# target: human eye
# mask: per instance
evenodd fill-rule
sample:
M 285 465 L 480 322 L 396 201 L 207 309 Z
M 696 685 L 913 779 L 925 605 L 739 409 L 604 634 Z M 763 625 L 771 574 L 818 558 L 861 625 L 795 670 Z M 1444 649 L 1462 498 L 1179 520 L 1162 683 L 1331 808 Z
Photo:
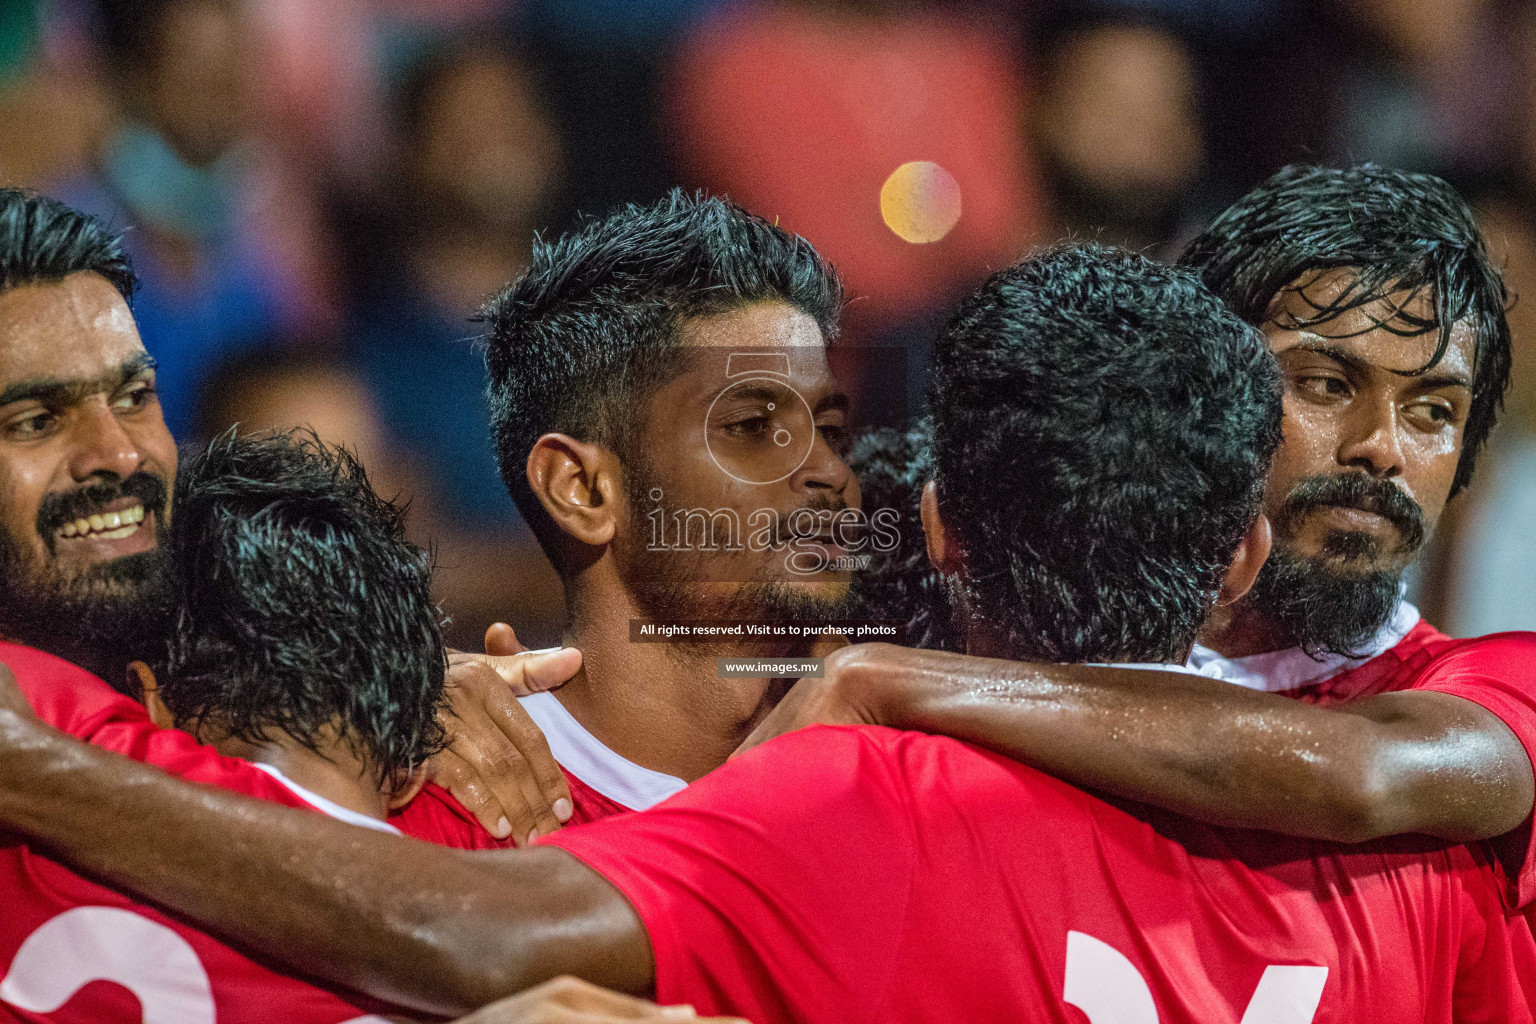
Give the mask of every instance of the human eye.
M 20 441 L 31 440 L 48 435 L 56 428 L 58 421 L 57 412 L 44 408 L 33 408 L 12 416 L 4 422 L 4 432 L 7 438 Z
M 723 424 L 723 429 L 733 436 L 745 439 L 751 439 L 760 437 L 766 434 L 771 423 L 770 417 L 764 413 L 758 412 L 737 417 Z
M 145 379 L 140 379 L 128 383 L 115 394 L 112 404 L 114 409 L 119 412 L 132 412 L 151 404 L 156 400 L 157 394 L 154 381 Z
M 1436 430 L 1455 422 L 1457 417 L 1456 410 L 1448 401 L 1438 399 L 1422 398 L 1411 403 L 1405 410 L 1406 415 L 1424 429 Z
M 1293 387 L 1307 396 L 1320 400 L 1329 401 L 1347 398 L 1352 394 L 1352 388 L 1348 381 L 1336 374 L 1315 372 L 1309 372 L 1292 376 Z

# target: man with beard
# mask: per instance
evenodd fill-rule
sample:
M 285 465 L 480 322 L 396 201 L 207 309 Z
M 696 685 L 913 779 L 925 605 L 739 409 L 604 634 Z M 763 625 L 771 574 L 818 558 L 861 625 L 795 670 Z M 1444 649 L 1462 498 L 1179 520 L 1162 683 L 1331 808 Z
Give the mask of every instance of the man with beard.
M 142 346 L 127 305 L 135 280 L 116 236 L 81 226 L 84 219 L 54 202 L 9 192 L 0 217 L 0 252 L 8 253 L 0 286 L 0 471 L 1 493 L 0 568 L 8 590 L 0 606 L 0 637 L 57 654 L 107 679 L 120 679 L 156 620 L 166 612 L 169 590 L 157 550 L 177 463 L 176 447 L 161 417 L 155 390 L 155 363 Z
M 722 764 L 782 692 L 770 678 L 721 678 L 716 659 L 733 655 L 779 658 L 808 653 L 814 641 L 786 639 L 768 643 L 729 636 L 715 643 L 632 642 L 631 620 L 736 621 L 838 618 L 850 592 L 847 572 L 797 572 L 789 562 L 804 546 L 834 548 L 829 523 L 858 515 L 859 488 L 839 452 L 847 400 L 829 370 L 824 346 L 834 331 L 842 297 L 835 274 L 805 242 L 725 201 L 674 194 L 653 206 L 623 210 L 536 249 L 528 272 L 488 307 L 493 433 L 507 488 L 563 579 L 569 620 L 565 641 L 582 652 L 582 670 L 559 690 L 522 699 L 570 779 L 576 822 L 655 803 Z
M 1348 847 L 1218 828 L 1134 804 L 1104 800 L 1034 770 L 946 738 L 871 727 L 809 729 L 744 755 L 659 807 L 571 829 L 531 850 L 464 854 L 323 822 L 297 830 L 293 812 L 184 786 L 42 730 L 0 686 L 0 823 L 43 839 L 65 856 L 321 978 L 441 1013 L 566 972 L 758 1021 L 1029 1020 L 1321 1020 L 1530 1021 L 1515 984 L 1495 876 L 1475 850 L 1426 840 Z M 1270 546 L 1257 508 L 1281 421 L 1279 376 L 1263 338 L 1203 288 L 1195 274 L 1118 250 L 1076 247 L 1048 252 L 994 276 L 962 309 L 935 347 L 938 494 L 928 499 L 924 525 L 935 564 L 965 583 L 962 625 L 967 651 L 1014 657 L 1183 659 L 1211 603 L 1242 595 Z
M 1181 258 L 1246 320 L 1264 330 L 1286 381 L 1284 437 L 1268 479 L 1264 507 L 1274 532 L 1274 550 L 1247 598 L 1214 611 L 1189 664 L 1214 680 L 1080 667 L 1027 666 L 880 645 L 850 648 L 828 659 L 825 678 L 801 681 L 753 740 L 814 723 L 871 722 L 956 736 L 1008 754 L 1072 782 L 1218 823 L 1349 842 L 1415 832 L 1461 841 L 1490 839 L 1506 871 L 1510 904 L 1527 906 L 1536 894 L 1536 858 L 1531 857 L 1532 754 L 1536 752 L 1536 634 L 1516 633 L 1456 641 L 1429 627 L 1402 598 L 1401 577 L 1450 497 L 1466 486 L 1495 417 L 1511 364 L 1504 289 L 1466 204 L 1440 179 L 1367 166 L 1344 170 L 1295 167 L 1281 171 L 1216 219 Z M 931 599 L 917 604 L 931 618 Z
M 130 661 L 146 656 L 145 639 L 156 636 L 170 608 L 170 589 L 160 553 L 178 454 L 156 399 L 156 364 L 141 342 L 129 304 L 137 282 L 119 237 L 98 222 L 46 197 L 14 189 L 0 189 L 0 576 L 6 588 L 0 599 L 0 638 L 49 652 L 120 686 Z M 564 784 L 535 727 L 508 711 L 517 707 L 488 669 L 462 661 L 450 671 L 456 715 L 448 721 L 454 746 L 433 763 L 455 794 L 472 800 L 486 789 L 472 770 L 493 761 L 505 769 L 497 782 L 498 810 L 519 824 L 494 831 L 523 841 L 533 827 L 554 828 Z M 545 674 L 554 683 L 570 673 L 575 655 L 558 653 L 501 665 L 515 683 Z

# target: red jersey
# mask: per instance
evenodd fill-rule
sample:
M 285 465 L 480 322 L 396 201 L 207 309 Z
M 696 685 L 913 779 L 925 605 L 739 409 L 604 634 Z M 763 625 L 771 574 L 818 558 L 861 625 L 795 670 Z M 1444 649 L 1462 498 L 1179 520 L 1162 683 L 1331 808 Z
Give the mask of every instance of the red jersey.
M 1389 692 L 1411 689 L 1432 690 L 1468 699 L 1486 708 L 1509 727 L 1536 764 L 1536 633 L 1511 632 L 1470 639 L 1452 639 L 1418 618 L 1417 611 L 1405 603 L 1398 611 L 1400 637 L 1365 662 L 1347 663 L 1335 658 L 1314 663 L 1299 648 L 1239 659 L 1225 659 L 1198 648 L 1194 663 L 1202 672 L 1311 703 L 1336 705 Z M 1536 849 L 1529 820 L 1517 830 L 1492 842 L 1507 877 L 1506 899 L 1510 906 L 1530 906 L 1536 897 Z
M 637 908 L 655 953 L 657 1001 L 772 1022 L 969 1021 L 1011 1020 L 1065 1024 L 1305 1024 L 1312 1021 L 1530 1021 L 1512 977 L 1512 953 L 1492 872 L 1476 850 L 1408 837 L 1353 847 L 1212 827 L 1139 805 L 1106 801 L 1025 766 L 950 739 L 873 727 L 816 727 L 779 738 L 730 763 L 649 812 L 618 817 L 547 837 L 606 877 Z
M 171 917 L 84 878 L 18 842 L 0 843 L 0 899 L 7 910 L 0 917 L 0 1020 L 138 1024 L 271 1024 L 385 1023 L 365 1013 L 366 1000 L 346 998 L 279 973 Z M 184 778 L 290 806 L 323 809 L 361 825 L 395 832 L 395 828 L 337 807 L 252 763 L 222 756 L 183 732 L 156 728 L 142 707 L 76 666 L 33 649 L 0 642 L 0 659 L 13 671 L 22 692 L 43 721 L 81 739 L 150 764 Z M 471 831 L 486 835 L 470 820 L 467 827 L 448 805 L 450 796 L 430 793 L 422 809 L 407 820 L 431 839 L 474 847 Z
M 541 692 L 520 699 L 521 705 L 544 735 L 553 756 L 566 776 L 573 804 L 573 815 L 566 825 L 573 826 L 596 821 L 617 814 L 649 808 L 683 789 L 688 784 L 682 779 L 649 769 L 628 760 L 598 740 L 567 711 L 553 693 Z

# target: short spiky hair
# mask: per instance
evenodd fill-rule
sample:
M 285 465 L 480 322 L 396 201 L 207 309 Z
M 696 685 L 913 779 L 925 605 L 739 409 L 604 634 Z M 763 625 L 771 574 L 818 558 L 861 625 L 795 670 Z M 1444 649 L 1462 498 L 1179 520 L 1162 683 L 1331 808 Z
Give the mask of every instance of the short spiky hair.
M 447 662 L 436 609 L 429 592 L 430 566 L 427 554 L 403 538 L 403 509 L 375 495 L 353 456 L 304 433 L 238 436 L 231 429 L 181 466 L 167 548 L 178 583 L 177 608 L 164 660 L 157 667 L 162 697 L 179 724 L 192 729 L 204 722 L 250 742 L 283 733 L 313 749 L 332 736 L 346 742 L 393 789 L 442 744 L 438 719 Z
M 24 189 L 0 188 L 0 290 L 28 284 L 57 282 L 74 273 L 85 271 L 97 273 L 108 280 L 129 303 L 138 284 L 120 237 L 95 218 L 75 210 L 54 199 Z
M 633 422 L 657 387 L 679 371 L 678 329 L 686 320 L 727 312 L 758 301 L 785 301 L 814 319 L 828 339 L 834 334 L 843 296 L 836 274 L 806 241 L 728 201 L 677 190 L 649 207 L 631 205 L 603 219 L 591 221 L 551 243 L 536 242 L 530 269 L 483 310 L 481 317 L 489 326 L 487 355 L 493 436 L 501 472 L 515 503 L 553 558 L 555 531 L 526 481 L 525 464 L 534 442 L 546 432 L 561 432 L 581 440 L 601 443 L 626 456 L 625 440 Z
M 1280 436 L 1281 398 L 1278 368 L 1260 332 L 1239 319 L 1188 270 L 1163 266 L 1128 251 L 1093 244 L 1049 249 L 995 275 L 964 303 L 936 342 L 932 391 L 934 460 L 941 514 L 959 541 L 969 613 L 1000 632 L 1015 657 L 1048 661 L 1182 661 L 1217 595 L 1226 567 L 1257 512 L 1269 463 Z
M 1507 294 L 1468 206 L 1451 186 L 1437 177 L 1366 164 L 1344 169 L 1297 165 L 1283 168 L 1215 219 L 1184 251 L 1179 263 L 1199 270 L 1205 282 L 1248 322 L 1259 326 L 1269 319 L 1273 301 L 1282 291 L 1313 271 L 1351 267 L 1358 273 L 1350 287 L 1305 322 L 1317 325 L 1400 289 L 1429 291 L 1435 309 L 1433 320 L 1404 317 L 1403 333 L 1439 330 L 1438 346 L 1432 358 L 1419 372 L 1427 371 L 1442 359 L 1455 323 L 1469 321 L 1474 335 L 1473 399 L 1452 495 L 1469 484 L 1478 455 L 1495 424 L 1511 368 L 1510 334 L 1505 315 Z

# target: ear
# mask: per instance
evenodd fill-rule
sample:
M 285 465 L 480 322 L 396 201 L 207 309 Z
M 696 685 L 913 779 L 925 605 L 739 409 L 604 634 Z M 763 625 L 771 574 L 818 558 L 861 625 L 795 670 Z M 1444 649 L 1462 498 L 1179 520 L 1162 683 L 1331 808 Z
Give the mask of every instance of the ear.
M 428 779 L 428 770 L 425 764 L 418 766 L 409 778 L 397 789 L 388 795 L 386 802 L 387 810 L 392 812 L 409 804 L 421 791 Z
M 1251 588 L 1270 553 L 1272 545 L 1272 531 L 1270 521 L 1261 513 L 1245 532 L 1225 573 L 1217 600 L 1217 606 L 1230 605 L 1245 595 Z
M 138 688 L 141 702 L 156 726 L 168 729 L 176 727 L 174 718 L 159 694 L 157 681 L 151 669 L 143 661 L 131 661 L 128 667 L 129 684 Z
M 575 539 L 592 546 L 603 546 L 612 541 L 616 528 L 615 512 L 621 492 L 622 469 L 616 456 L 604 446 L 580 441 L 563 434 L 549 433 L 539 438 L 530 451 L 526 465 L 526 476 L 533 492 L 548 514 L 560 528 Z
M 927 552 L 930 562 L 939 572 L 947 574 L 957 573 L 961 567 L 960 546 L 949 534 L 940 514 L 937 496 L 936 481 L 929 480 L 924 486 L 920 501 L 920 512 Z

